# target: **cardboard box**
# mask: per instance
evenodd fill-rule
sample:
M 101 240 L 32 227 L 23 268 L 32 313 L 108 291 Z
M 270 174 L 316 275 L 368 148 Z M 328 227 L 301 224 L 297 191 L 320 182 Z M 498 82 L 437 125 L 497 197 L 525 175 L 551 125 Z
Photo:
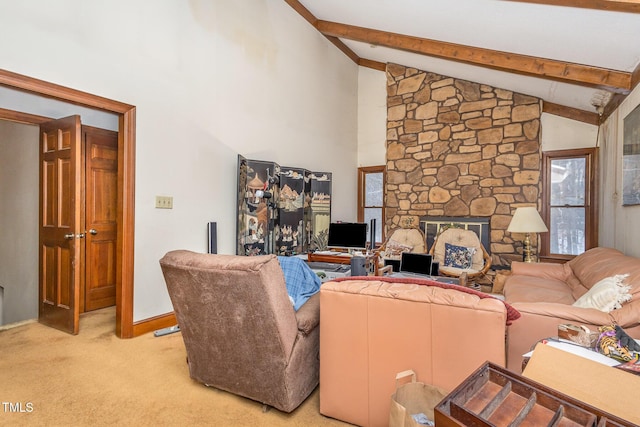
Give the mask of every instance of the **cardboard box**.
M 541 343 L 536 346 L 522 375 L 581 401 L 628 421 L 640 425 L 640 412 L 638 408 L 640 384 L 640 376 L 611 367 Z

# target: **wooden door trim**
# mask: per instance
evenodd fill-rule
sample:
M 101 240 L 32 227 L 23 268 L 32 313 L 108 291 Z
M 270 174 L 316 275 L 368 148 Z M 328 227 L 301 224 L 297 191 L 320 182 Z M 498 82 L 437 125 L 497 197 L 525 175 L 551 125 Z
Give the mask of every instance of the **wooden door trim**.
M 53 118 L 26 113 L 0 108 L 0 117 L 1 119 L 24 124 L 33 125 L 37 125 L 53 120 Z
M 116 335 L 121 338 L 130 338 L 134 336 L 133 315 L 134 234 L 135 216 L 135 131 L 136 107 L 134 106 L 58 85 L 0 69 L 0 85 L 70 103 L 119 114 L 118 145 L 118 220 L 121 225 L 118 232 L 116 304 Z M 37 124 L 42 120 L 41 116 L 20 113 L 19 115 L 7 113 L 8 110 L 0 109 L 0 118 L 28 123 Z

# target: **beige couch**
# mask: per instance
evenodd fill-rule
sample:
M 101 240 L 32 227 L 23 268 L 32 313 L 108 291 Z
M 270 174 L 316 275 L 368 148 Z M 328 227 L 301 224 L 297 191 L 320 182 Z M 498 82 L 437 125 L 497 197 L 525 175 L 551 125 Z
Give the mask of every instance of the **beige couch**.
M 450 392 L 470 374 L 488 360 L 502 366 L 505 364 L 505 324 L 507 320 L 507 310 L 503 302 L 492 298 L 481 298 L 476 294 L 454 289 L 411 284 L 409 279 L 371 277 L 323 283 L 320 293 L 321 327 L 320 338 L 320 412 L 324 415 L 362 426 L 387 426 L 389 421 L 390 399 L 395 390 L 396 373 L 410 369 L 416 372 L 418 381 L 436 385 Z
M 564 264 L 540 263 L 529 264 L 521 262 L 512 262 L 512 272 L 505 282 L 504 289 L 505 300 L 521 313 L 521 317 L 507 328 L 507 368 L 520 373 L 522 364 L 522 355 L 530 350 L 536 342 L 547 337 L 557 336 L 557 329 L 559 324 L 567 323 L 586 326 L 593 330 L 602 325 L 616 323 L 634 338 L 640 338 L 640 259 L 627 256 L 614 249 L 601 247 L 589 250 Z M 573 303 L 601 280 L 619 274 L 630 274 L 624 283 L 631 286 L 632 299 L 610 313 L 591 308 L 573 307 Z

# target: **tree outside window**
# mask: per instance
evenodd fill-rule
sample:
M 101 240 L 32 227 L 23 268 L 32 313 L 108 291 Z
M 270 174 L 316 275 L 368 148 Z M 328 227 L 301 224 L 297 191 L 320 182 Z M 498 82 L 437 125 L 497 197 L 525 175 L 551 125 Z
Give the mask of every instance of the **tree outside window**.
M 358 169 L 358 222 L 365 222 L 369 224 L 372 219 L 376 219 L 376 228 L 375 232 L 376 240 L 376 245 L 379 245 L 384 239 L 383 233 L 384 229 L 383 225 L 385 208 L 384 203 L 384 192 L 385 170 L 385 166 L 373 166 L 369 167 L 362 167 Z
M 543 184 L 543 217 L 549 228 L 549 233 L 542 234 L 542 244 L 540 250 L 543 257 L 566 259 L 582 253 L 586 250 L 597 246 L 596 200 L 595 163 L 596 149 L 581 149 L 546 152 L 543 155 L 544 175 Z

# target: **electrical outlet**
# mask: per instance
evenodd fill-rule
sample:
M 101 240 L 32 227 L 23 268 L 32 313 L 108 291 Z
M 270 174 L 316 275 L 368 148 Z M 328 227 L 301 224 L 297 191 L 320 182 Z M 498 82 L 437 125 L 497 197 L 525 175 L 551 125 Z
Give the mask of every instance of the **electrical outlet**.
M 155 208 L 162 209 L 172 209 L 173 207 L 173 197 L 171 196 L 156 196 L 155 204 Z

